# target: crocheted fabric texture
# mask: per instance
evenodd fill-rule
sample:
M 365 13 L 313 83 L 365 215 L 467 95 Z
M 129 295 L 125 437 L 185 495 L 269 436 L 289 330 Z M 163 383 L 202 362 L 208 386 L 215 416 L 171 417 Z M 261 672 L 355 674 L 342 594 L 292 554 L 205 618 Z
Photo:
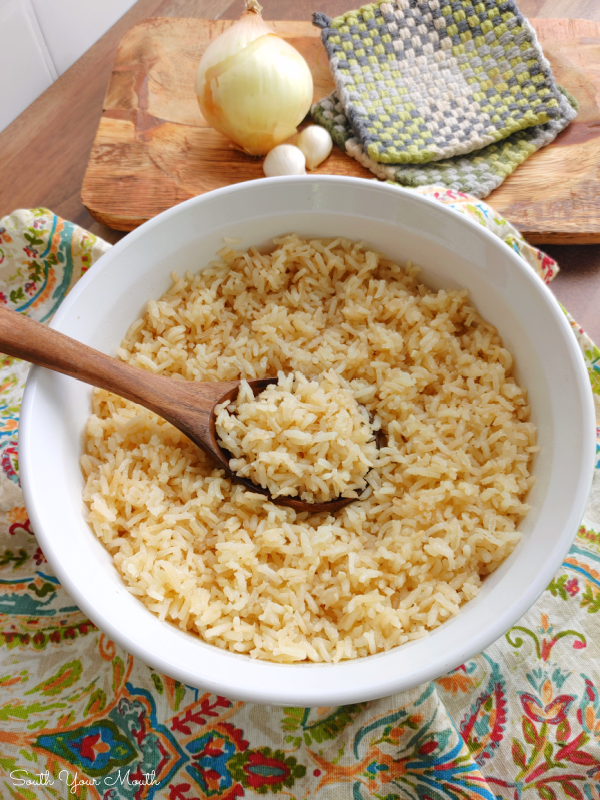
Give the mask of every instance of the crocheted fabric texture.
M 385 165 L 371 159 L 355 136 L 340 100 L 335 92 L 317 102 L 312 109 L 313 120 L 327 129 L 338 146 L 372 172 L 377 178 L 412 187 L 440 184 L 452 189 L 484 198 L 500 185 L 510 174 L 532 154 L 552 141 L 571 121 L 564 111 L 568 106 L 569 114 L 577 109 L 577 102 L 564 88 L 558 87 L 562 93 L 559 116 L 547 123 L 519 131 L 499 142 L 465 155 L 424 164 Z
M 321 13 L 314 14 L 313 23 L 322 28 L 322 39 L 327 51 L 339 98 L 358 142 L 372 161 L 387 164 L 405 163 L 420 164 L 452 157 L 480 149 L 528 127 L 545 124 L 561 115 L 560 93 L 533 30 L 512 0 L 452 0 L 383 0 L 332 19 Z M 569 107 L 563 111 L 572 120 L 576 113 Z

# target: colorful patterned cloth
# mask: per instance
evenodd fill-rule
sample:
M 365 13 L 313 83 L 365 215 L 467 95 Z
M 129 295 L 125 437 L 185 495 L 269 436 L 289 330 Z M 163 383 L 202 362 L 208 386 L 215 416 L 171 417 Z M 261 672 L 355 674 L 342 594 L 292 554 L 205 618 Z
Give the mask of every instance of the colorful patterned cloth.
M 345 114 L 343 106 L 335 91 L 313 105 L 311 112 L 314 121 L 328 130 L 334 141 L 341 149 L 368 169 L 378 178 L 410 187 L 441 185 L 456 191 L 469 193 L 478 198 L 485 198 L 536 151 L 551 143 L 570 122 L 562 114 L 546 123 L 519 131 L 498 142 L 464 155 L 423 164 L 382 164 L 370 158 L 356 137 Z M 563 87 L 558 87 L 576 111 L 578 103 Z
M 557 88 L 549 65 L 537 41 L 535 32 L 513 0 L 380 0 L 332 19 L 318 12 L 312 20 L 321 29 L 339 99 L 357 139 L 369 159 L 382 164 L 418 164 L 453 157 L 485 147 L 521 130 L 563 117 L 563 128 L 577 114 Z
M 569 555 L 542 597 L 514 628 L 483 653 L 437 681 L 379 701 L 340 707 L 299 709 L 255 706 L 204 693 L 155 672 L 114 644 L 79 611 L 56 580 L 31 530 L 18 481 L 17 436 L 19 407 L 28 365 L 0 356 L 0 735 L 0 798 L 26 800 L 78 797 L 108 800 L 228 800 L 273 795 L 292 800 L 485 800 L 522 798 L 600 800 L 600 586 L 600 477 Z M 0 221 L 0 301 L 13 308 L 46 321 L 76 280 L 109 246 L 44 209 L 18 212 Z M 467 214 L 497 234 L 548 282 L 556 273 L 556 263 L 526 243 L 515 229 L 483 203 L 458 193 L 432 188 L 420 191 Z M 587 366 L 596 400 L 600 397 L 600 352 L 572 321 Z

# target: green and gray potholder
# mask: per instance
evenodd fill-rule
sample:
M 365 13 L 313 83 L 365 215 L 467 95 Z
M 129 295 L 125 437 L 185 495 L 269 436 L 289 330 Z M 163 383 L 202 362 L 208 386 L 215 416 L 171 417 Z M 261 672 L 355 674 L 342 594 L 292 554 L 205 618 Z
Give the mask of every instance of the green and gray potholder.
M 419 164 L 451 158 L 487 147 L 523 130 L 562 121 L 564 128 L 577 114 L 560 93 L 533 30 L 512 0 L 381 0 L 333 19 L 319 13 L 313 15 L 314 24 L 322 28 L 322 39 L 327 51 L 339 101 L 356 139 L 367 158 L 379 164 Z
M 335 92 L 317 102 L 312 109 L 312 115 L 315 122 L 328 130 L 334 141 L 341 149 L 371 171 L 379 179 L 392 181 L 404 186 L 414 187 L 438 184 L 482 198 L 486 197 L 504 181 L 510 174 L 532 154 L 544 146 L 552 142 L 561 131 L 568 126 L 570 119 L 562 113 L 563 104 L 568 104 L 572 114 L 576 113 L 577 101 L 561 88 L 565 96 L 561 101 L 561 114 L 547 123 L 519 131 L 501 141 L 465 155 L 422 164 L 381 164 L 370 158 L 354 133 L 340 101 Z

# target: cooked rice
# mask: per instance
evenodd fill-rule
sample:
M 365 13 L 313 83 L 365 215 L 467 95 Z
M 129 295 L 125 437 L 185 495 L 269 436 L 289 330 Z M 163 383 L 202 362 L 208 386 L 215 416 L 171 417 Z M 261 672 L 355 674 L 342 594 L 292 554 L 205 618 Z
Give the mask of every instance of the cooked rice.
M 174 276 L 173 286 L 160 301 L 151 301 L 144 316 L 132 325 L 118 353 L 121 358 L 141 368 L 187 380 L 251 379 L 298 371 L 311 378 L 333 369 L 350 385 L 355 398 L 381 423 L 386 440 L 367 479 L 365 496 L 333 515 L 297 514 L 229 482 L 184 435 L 151 412 L 106 392 L 95 391 L 82 462 L 90 524 L 111 555 L 129 590 L 159 616 L 217 646 L 266 660 L 329 662 L 374 654 L 427 634 L 455 614 L 478 593 L 482 577 L 496 569 L 520 541 L 516 526 L 529 509 L 523 500 L 533 482 L 528 469 L 536 438 L 525 393 L 511 376 L 512 359 L 493 327 L 480 318 L 464 291 L 432 291 L 418 283 L 418 268 L 409 263 L 404 269 L 361 245 L 343 239 L 304 241 L 293 235 L 276 240 L 272 255 L 222 249 L 221 260 L 196 275 Z
M 377 455 L 377 447 L 367 410 L 355 400 L 351 387 L 333 369 L 309 381 L 301 372 L 286 374 L 280 371 L 277 384 L 271 384 L 256 397 L 247 382 L 243 381 L 235 402 L 227 402 L 217 407 L 216 429 L 220 444 L 234 456 L 229 462 L 231 471 L 269 490 L 272 497 L 291 496 L 310 502 L 325 502 L 339 497 L 356 498 L 367 486 L 365 478 Z

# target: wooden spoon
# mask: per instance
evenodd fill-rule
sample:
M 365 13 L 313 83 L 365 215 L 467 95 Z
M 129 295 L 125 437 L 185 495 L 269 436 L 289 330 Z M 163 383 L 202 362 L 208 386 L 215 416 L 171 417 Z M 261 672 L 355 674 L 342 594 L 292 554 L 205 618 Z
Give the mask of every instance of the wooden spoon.
M 230 470 L 228 455 L 217 443 L 214 406 L 236 397 L 240 381 L 208 382 L 178 381 L 137 368 L 99 352 L 19 313 L 0 306 L 0 352 L 70 376 L 80 381 L 111 392 L 145 407 L 175 426 L 205 452 L 217 467 L 226 471 L 233 481 L 244 486 L 251 491 L 269 497 L 273 503 L 292 508 L 299 512 L 334 512 L 353 502 L 354 498 L 341 498 L 321 503 L 312 503 L 291 497 L 272 498 L 269 491 L 247 479 L 241 478 Z M 276 377 L 248 381 L 255 395 L 272 383 L 277 383 Z

